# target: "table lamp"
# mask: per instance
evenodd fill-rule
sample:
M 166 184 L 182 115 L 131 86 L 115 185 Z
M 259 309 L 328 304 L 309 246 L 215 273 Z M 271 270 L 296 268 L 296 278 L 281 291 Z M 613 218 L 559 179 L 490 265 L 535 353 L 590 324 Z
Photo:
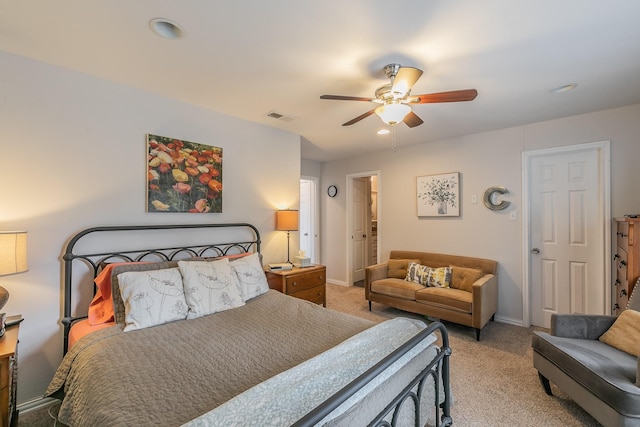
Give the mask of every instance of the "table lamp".
M 279 231 L 287 231 L 287 263 L 291 264 L 290 257 L 290 232 L 298 230 L 299 214 L 298 210 L 278 210 L 276 218 L 276 229 Z
M 26 242 L 27 238 L 27 231 L 0 232 L 0 276 L 4 276 L 16 274 L 28 271 Z M 9 299 L 9 292 L 4 288 L 0 286 L 0 311 Z

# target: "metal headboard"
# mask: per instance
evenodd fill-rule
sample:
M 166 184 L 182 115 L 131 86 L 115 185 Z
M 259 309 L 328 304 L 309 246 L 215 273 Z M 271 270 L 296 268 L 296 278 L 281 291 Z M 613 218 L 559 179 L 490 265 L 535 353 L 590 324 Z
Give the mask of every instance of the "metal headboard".
M 148 260 L 159 261 L 170 261 L 188 257 L 197 257 L 204 256 L 213 257 L 237 253 L 260 252 L 260 234 L 256 227 L 247 223 L 226 223 L 222 224 L 192 224 L 170 225 L 142 225 L 94 227 L 83 230 L 74 235 L 67 244 L 63 257 L 64 265 L 64 311 L 62 322 L 64 329 L 64 353 L 68 347 L 68 333 L 73 322 L 87 316 L 72 316 L 72 293 L 73 289 L 72 274 L 74 261 L 80 260 L 88 267 L 93 278 L 97 276 L 101 264 L 111 262 L 135 262 Z M 75 252 L 77 244 L 87 235 L 99 233 L 109 233 L 127 231 L 137 232 L 142 231 L 201 229 L 203 233 L 210 229 L 222 229 L 242 231 L 241 235 L 251 237 L 228 241 L 215 242 L 215 232 L 211 236 L 211 243 L 200 243 L 192 245 L 164 246 L 138 249 L 112 250 L 101 252 Z M 95 294 L 95 286 L 92 281 L 93 290 Z

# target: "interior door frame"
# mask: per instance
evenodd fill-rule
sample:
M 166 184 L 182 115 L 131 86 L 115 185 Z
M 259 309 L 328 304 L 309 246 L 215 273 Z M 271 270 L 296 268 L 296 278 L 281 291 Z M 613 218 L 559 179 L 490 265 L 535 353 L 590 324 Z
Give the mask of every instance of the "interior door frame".
M 350 174 L 346 174 L 346 229 L 346 270 L 347 286 L 353 286 L 353 266 L 351 237 L 353 232 L 352 225 L 352 211 L 353 195 L 352 184 L 355 179 L 364 177 L 377 176 L 378 193 L 377 194 L 377 219 L 378 217 L 377 254 L 381 253 L 380 249 L 381 245 L 382 237 L 381 229 L 382 219 L 381 207 L 382 203 L 382 174 L 380 170 L 376 170 Z
M 523 196 L 522 225 L 522 274 L 523 326 L 528 328 L 531 324 L 530 301 L 531 282 L 530 271 L 531 256 L 530 249 L 530 211 L 531 207 L 530 198 L 530 177 L 531 163 L 534 158 L 556 154 L 568 154 L 580 151 L 598 151 L 600 164 L 602 168 L 602 172 L 599 183 L 602 200 L 601 213 L 603 220 L 603 242 L 602 259 L 604 267 L 604 278 L 605 286 L 609 287 L 611 275 L 611 263 L 609 262 L 611 255 L 611 224 L 612 218 L 611 214 L 610 163 L 610 140 L 590 143 L 584 143 L 560 147 L 527 151 L 522 152 L 522 192 Z M 611 306 L 611 292 L 605 292 L 605 306 L 610 314 Z

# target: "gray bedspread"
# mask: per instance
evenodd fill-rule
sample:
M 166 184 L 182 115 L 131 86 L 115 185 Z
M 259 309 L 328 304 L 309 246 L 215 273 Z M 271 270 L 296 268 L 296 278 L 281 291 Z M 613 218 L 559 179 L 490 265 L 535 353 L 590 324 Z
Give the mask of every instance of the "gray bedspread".
M 98 331 L 78 341 L 63 360 L 46 392 L 47 397 L 64 391 L 64 398 L 59 413 L 59 420 L 72 426 L 180 425 L 207 412 L 249 388 L 326 350 L 374 324 L 369 321 L 340 313 L 271 290 L 241 307 L 192 320 L 185 320 L 125 333 L 117 326 Z

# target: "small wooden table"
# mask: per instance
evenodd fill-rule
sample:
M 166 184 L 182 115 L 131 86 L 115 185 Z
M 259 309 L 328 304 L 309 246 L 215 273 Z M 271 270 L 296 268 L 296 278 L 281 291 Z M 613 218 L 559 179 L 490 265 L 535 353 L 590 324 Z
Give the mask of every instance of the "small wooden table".
M 301 268 L 295 267 L 291 270 L 280 270 L 272 271 L 267 268 L 265 271 L 270 288 L 292 296 L 326 306 L 326 267 L 322 265 L 313 265 L 313 266 Z
M 4 335 L 0 340 L 0 426 L 7 427 L 17 425 L 18 413 L 16 406 L 17 370 L 17 352 L 19 329 L 19 324 L 7 327 Z

